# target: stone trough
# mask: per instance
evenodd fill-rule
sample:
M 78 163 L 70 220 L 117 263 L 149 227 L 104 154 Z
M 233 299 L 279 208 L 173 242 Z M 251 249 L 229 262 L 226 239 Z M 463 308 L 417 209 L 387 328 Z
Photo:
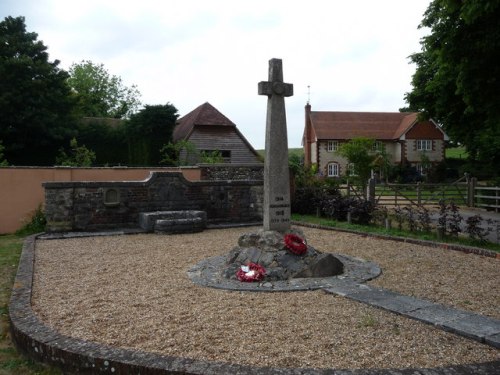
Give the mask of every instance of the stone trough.
M 139 215 L 139 224 L 141 228 L 148 232 L 153 232 L 162 234 L 193 233 L 202 231 L 206 228 L 207 216 L 206 211 L 185 210 L 187 211 L 161 211 L 141 213 Z

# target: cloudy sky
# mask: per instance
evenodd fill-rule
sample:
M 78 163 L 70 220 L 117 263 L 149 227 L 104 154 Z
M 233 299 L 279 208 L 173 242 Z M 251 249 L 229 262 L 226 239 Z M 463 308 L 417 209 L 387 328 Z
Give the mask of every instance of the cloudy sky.
M 0 0 L 0 16 L 25 16 L 28 31 L 35 32 L 48 48 L 50 60 L 60 59 L 62 68 L 67 69 L 73 64 L 85 60 L 104 65 L 110 74 L 120 76 L 126 86 L 137 85 L 143 104 L 173 104 L 182 116 L 205 102 L 209 102 L 235 123 L 256 149 L 264 148 L 266 98 L 257 94 L 257 82 L 267 80 L 268 62 L 272 57 L 283 59 L 284 81 L 294 85 L 294 96 L 286 99 L 289 147 L 300 147 L 304 123 L 304 107 L 309 97 L 313 111 L 396 111 L 404 105 L 404 94 L 411 89 L 410 81 L 416 66 L 409 64 L 408 55 L 420 51 L 419 41 L 426 31 L 416 29 L 431 0 L 310 0 L 306 1 L 276 0 L 168 0 Z

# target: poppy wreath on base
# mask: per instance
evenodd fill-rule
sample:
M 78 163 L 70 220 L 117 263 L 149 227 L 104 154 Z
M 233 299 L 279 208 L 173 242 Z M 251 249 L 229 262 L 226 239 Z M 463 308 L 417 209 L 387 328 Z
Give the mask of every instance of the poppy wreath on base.
M 303 255 L 307 250 L 307 246 L 304 240 L 300 236 L 293 234 L 288 234 L 284 236 L 284 241 L 287 248 L 294 254 L 299 255 Z
M 260 281 L 264 278 L 266 271 L 264 267 L 258 264 L 254 263 L 249 263 L 248 265 L 244 265 L 240 266 L 240 267 L 236 273 L 238 280 L 242 282 L 249 282 Z

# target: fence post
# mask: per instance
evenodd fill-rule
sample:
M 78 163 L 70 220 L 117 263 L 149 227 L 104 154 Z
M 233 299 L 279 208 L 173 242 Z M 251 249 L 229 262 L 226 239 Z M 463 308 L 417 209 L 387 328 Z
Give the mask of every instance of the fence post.
M 417 205 L 420 206 L 421 204 L 421 182 L 419 182 L 421 181 L 417 182 L 417 189 L 416 187 L 417 193 Z
M 373 204 L 375 204 L 375 179 L 371 178 L 368 181 L 367 192 L 366 199 Z
M 467 180 L 467 206 L 470 207 L 475 207 L 475 196 L 474 198 L 475 193 L 475 189 L 477 184 L 477 178 L 473 177 Z
M 350 191 L 351 187 L 350 185 L 350 181 L 351 180 L 347 179 L 347 197 L 351 196 L 350 195 Z

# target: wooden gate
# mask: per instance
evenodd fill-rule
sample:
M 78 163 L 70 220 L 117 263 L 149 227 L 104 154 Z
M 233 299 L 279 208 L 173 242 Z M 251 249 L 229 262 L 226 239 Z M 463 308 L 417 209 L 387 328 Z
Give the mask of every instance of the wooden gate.
M 374 202 L 379 205 L 392 206 L 396 206 L 415 205 L 419 206 L 428 205 L 436 205 L 441 200 L 449 201 L 453 200 L 458 205 L 468 205 L 469 185 L 467 175 L 452 183 L 444 184 L 437 184 L 423 183 L 419 182 L 415 184 L 379 184 L 375 185 Z

